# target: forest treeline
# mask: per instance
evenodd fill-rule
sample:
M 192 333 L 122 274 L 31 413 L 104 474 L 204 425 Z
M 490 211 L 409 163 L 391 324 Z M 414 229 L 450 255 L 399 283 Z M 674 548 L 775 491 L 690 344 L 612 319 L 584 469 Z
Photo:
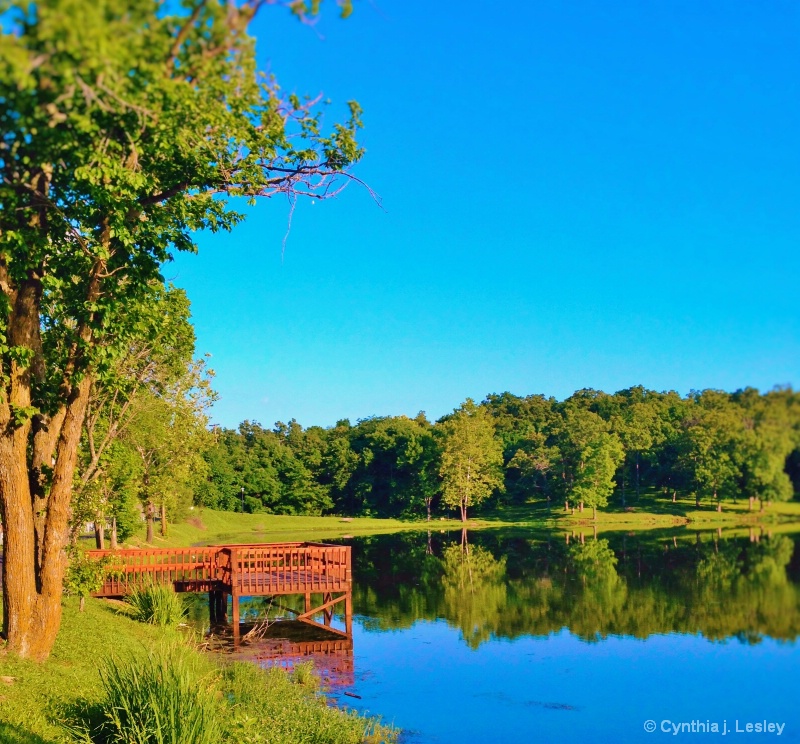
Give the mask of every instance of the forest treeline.
M 491 394 L 478 404 L 470 400 L 434 423 L 424 415 L 373 417 L 353 423 L 345 419 L 328 428 L 278 422 L 270 429 L 246 420 L 235 430 L 209 426 L 208 411 L 214 400 L 213 374 L 196 354 L 189 302 L 184 291 L 155 282 L 138 307 L 136 324 L 123 351 L 110 358 L 91 385 L 75 477 L 73 536 L 89 521 L 96 525 L 98 545 L 102 545 L 109 526 L 112 547 L 137 529 L 144 515 L 150 542 L 158 522 L 163 534 L 195 504 L 225 510 L 273 513 L 422 518 L 474 514 L 474 507 L 495 509 L 538 502 L 573 509 L 635 506 L 642 493 L 669 500 L 692 495 L 697 502 L 720 507 L 726 500 L 779 501 L 791 499 L 800 488 L 800 395 L 787 386 L 763 393 L 751 388 L 731 393 L 707 389 L 684 396 L 634 387 L 612 394 L 585 388 L 562 401 L 540 395 Z
M 374 417 L 352 423 L 345 419 L 328 428 L 278 422 L 271 430 L 248 420 L 235 429 L 216 429 L 204 457 L 208 472 L 196 495 L 199 503 L 218 509 L 283 514 L 327 514 L 415 518 L 452 513 L 482 503 L 494 508 L 537 501 L 577 508 L 635 504 L 642 492 L 655 492 L 670 500 L 687 495 L 720 508 L 725 500 L 786 501 L 800 489 L 800 396 L 787 386 L 762 393 L 752 387 L 732 393 L 706 389 L 683 397 L 674 392 L 658 392 L 637 386 L 611 394 L 584 388 L 563 401 L 540 395 L 491 394 L 478 405 L 468 399 L 458 410 L 433 423 L 425 415 Z M 482 488 L 473 485 L 464 505 L 464 480 L 483 478 Z

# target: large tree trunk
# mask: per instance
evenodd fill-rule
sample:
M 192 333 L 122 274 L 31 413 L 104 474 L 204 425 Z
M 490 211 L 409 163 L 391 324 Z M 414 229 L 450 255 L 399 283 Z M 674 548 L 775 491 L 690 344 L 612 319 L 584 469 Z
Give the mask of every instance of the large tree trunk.
M 167 537 L 168 533 L 167 512 L 165 503 L 162 501 L 160 508 L 160 520 L 161 518 L 160 532 L 162 537 Z
M 30 422 L 16 427 L 10 421 L 0 439 L 0 487 L 3 521 L 6 527 L 3 574 L 4 630 L 9 652 L 41 661 L 49 655 L 60 625 L 63 588 L 73 474 L 88 391 L 88 375 L 70 392 L 58 440 L 50 488 L 46 500 L 46 517 L 42 520 L 41 531 L 35 529 L 34 506 L 37 502 L 36 485 L 28 468 L 28 438 L 31 431 Z
M 44 660 L 52 649 L 60 624 L 72 486 L 80 438 L 91 382 L 90 374 L 80 366 L 85 347 L 91 345 L 92 335 L 91 323 L 83 322 L 79 325 L 64 368 L 59 392 L 60 408 L 53 416 L 34 411 L 32 393 L 35 383 L 43 381 L 46 374 L 41 335 L 44 266 L 30 267 L 19 281 L 10 275 L 4 258 L 0 256 L 0 289 L 6 301 L 7 345 L 27 352 L 11 359 L 7 368 L 0 365 L 0 507 L 5 531 L 3 578 L 4 633 L 9 651 L 22 657 Z M 100 290 L 100 277 L 105 269 L 105 260 L 96 258 L 85 296 L 89 303 L 97 301 Z M 35 185 L 40 193 L 47 193 L 47 181 L 43 174 L 43 183 Z M 39 219 L 43 225 L 47 215 L 43 212 Z
M 462 523 L 467 521 L 467 506 L 466 504 L 462 502 L 461 507 L 461 519 Z
M 29 487 L 27 461 L 27 427 L 21 427 L 0 436 L 0 492 L 4 529 L 3 584 L 4 632 L 10 650 L 23 656 L 30 656 L 31 646 L 30 628 L 38 594 L 34 557 L 36 553 L 31 496 Z
M 117 524 L 116 517 L 112 517 L 111 525 L 110 538 L 110 550 L 117 550 L 118 546 L 117 529 Z

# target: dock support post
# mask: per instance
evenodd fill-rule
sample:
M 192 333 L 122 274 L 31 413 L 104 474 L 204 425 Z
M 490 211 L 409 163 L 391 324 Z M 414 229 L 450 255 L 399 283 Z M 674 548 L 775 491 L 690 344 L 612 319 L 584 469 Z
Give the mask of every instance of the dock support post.
M 309 593 L 305 593 L 304 598 L 304 612 L 308 612 L 310 611 L 312 607 L 311 600 L 311 594 Z
M 348 636 L 352 637 L 352 623 L 353 619 L 352 612 L 352 592 L 348 590 L 345 600 L 345 631 Z
M 324 624 L 327 626 L 331 626 L 332 622 L 333 610 L 331 607 L 328 607 L 323 610 Z M 331 602 L 332 598 L 332 593 L 325 593 L 323 596 L 323 603 Z
M 208 592 L 209 606 L 209 616 L 210 624 L 213 625 L 218 622 L 217 612 L 218 608 L 218 603 L 217 592 L 213 590 Z
M 221 590 L 209 590 L 209 615 L 211 624 L 227 623 L 227 606 L 228 594 Z
M 240 622 L 239 601 L 239 597 L 237 592 L 232 593 L 232 626 L 234 642 L 234 647 L 239 646 L 240 634 Z

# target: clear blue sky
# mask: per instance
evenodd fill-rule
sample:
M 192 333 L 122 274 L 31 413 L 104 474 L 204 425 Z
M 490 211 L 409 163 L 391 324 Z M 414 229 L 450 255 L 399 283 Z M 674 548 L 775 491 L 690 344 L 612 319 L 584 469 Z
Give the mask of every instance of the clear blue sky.
M 280 249 L 289 209 L 283 198 L 263 202 L 232 235 L 201 236 L 199 256 L 180 256 L 164 273 L 190 293 L 200 352 L 211 352 L 219 397 L 213 420 L 231 428 L 246 418 L 268 425 L 294 417 L 305 426 L 378 415 L 426 413 L 435 419 L 470 397 L 481 399 L 490 392 L 542 393 L 562 399 L 583 386 L 613 391 L 637 384 L 657 389 L 768 387 L 800 381 L 800 6 L 795 0 L 630 2 L 545 0 L 496 6 L 487 2 L 421 3 L 377 0 L 358 3 L 353 17 L 341 22 L 329 2 L 317 29 L 325 37 L 268 7 L 255 25 L 261 61 L 275 73 L 286 91 L 328 95 L 330 121 L 344 117 L 344 101 L 355 97 L 364 107 L 366 156 L 355 172 L 383 196 L 384 212 L 357 186 L 328 203 L 298 203 L 285 253 Z

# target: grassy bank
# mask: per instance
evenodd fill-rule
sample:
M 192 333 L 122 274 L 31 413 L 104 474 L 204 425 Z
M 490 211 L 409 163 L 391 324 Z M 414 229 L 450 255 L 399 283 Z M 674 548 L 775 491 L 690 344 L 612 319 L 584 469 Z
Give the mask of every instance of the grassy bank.
M 210 509 L 197 507 L 191 511 L 186 521 L 169 525 L 167 538 L 161 537 L 156 526 L 155 546 L 160 547 L 174 547 L 201 544 L 253 543 L 268 542 L 319 541 L 344 537 L 380 534 L 409 530 L 424 530 L 429 525 L 425 522 L 416 522 L 393 519 L 363 518 L 344 519 L 340 517 L 292 516 L 215 511 Z M 145 533 L 143 529 L 127 542 L 131 546 L 145 546 Z M 437 528 L 460 528 L 460 522 L 449 520 L 442 522 L 436 521 Z
M 597 527 L 598 531 L 621 530 L 635 531 L 686 527 L 690 529 L 702 529 L 795 526 L 800 529 L 800 502 L 773 503 L 760 512 L 758 506 L 750 512 L 747 501 L 725 503 L 720 513 L 713 504 L 704 504 L 697 508 L 693 499 L 680 498 L 673 502 L 651 493 L 643 493 L 639 499 L 630 498 L 626 507 L 617 504 L 598 510 L 596 523 L 590 510 L 566 512 L 562 504 L 554 502 L 549 506 L 543 501 L 498 509 L 473 510 L 474 517 L 465 525 L 470 529 L 497 527 L 521 527 L 559 531 Z M 169 525 L 167 538 L 156 532 L 155 547 L 173 547 L 203 544 L 315 541 L 353 536 L 363 536 L 412 530 L 443 529 L 461 529 L 462 524 L 459 520 L 437 518 L 431 522 L 392 519 L 295 516 L 225 512 L 196 507 L 185 521 Z M 134 547 L 146 546 L 143 528 L 126 543 Z
M 721 512 L 716 511 L 716 505 L 704 503 L 698 508 L 694 499 L 680 498 L 673 502 L 653 493 L 643 493 L 639 499 L 629 497 L 627 507 L 615 503 L 598 511 L 596 523 L 589 508 L 567 512 L 563 503 L 553 501 L 548 508 L 546 502 L 538 501 L 524 505 L 482 512 L 481 523 L 499 526 L 509 525 L 563 531 L 597 526 L 598 531 L 619 530 L 634 531 L 685 527 L 695 530 L 761 527 L 772 529 L 793 525 L 800 529 L 800 501 L 774 502 L 760 511 L 758 503 L 751 512 L 747 500 L 734 504 L 726 501 Z
M 78 600 L 66 599 L 63 623 L 52 655 L 43 665 L 24 661 L 0 653 L 0 741 L 4 744 L 60 744 L 74 741 L 63 724 L 85 719 L 85 711 L 97 711 L 105 698 L 99 672 L 105 658 L 112 654 L 119 659 L 145 659 L 151 650 L 178 643 L 178 633 L 139 623 L 122 615 L 109 603 L 99 600 L 87 600 L 85 613 L 78 612 Z M 364 731 L 371 726 L 365 720 L 328 707 L 305 686 L 296 684 L 281 669 L 265 673 L 251 665 L 225 666 L 216 658 L 181 646 L 181 652 L 189 655 L 191 664 L 201 670 L 208 687 L 213 689 L 223 732 L 220 743 L 247 741 L 260 743 L 307 742 L 355 743 L 363 740 Z M 388 732 L 384 730 L 368 741 L 383 741 Z
M 359 518 L 284 516 L 222 512 L 197 508 L 186 522 L 170 526 L 168 539 L 157 537 L 157 544 L 165 546 L 207 543 L 315 540 L 395 532 L 403 530 L 459 529 L 463 526 L 459 520 L 437 518 L 431 522 L 370 518 Z M 715 505 L 706 503 L 697 508 L 694 499 L 680 498 L 673 502 L 653 493 L 643 493 L 640 498 L 629 498 L 627 506 L 613 504 L 597 512 L 597 530 L 644 530 L 686 526 L 692 529 L 741 528 L 764 526 L 772 528 L 789 524 L 800 526 L 800 501 L 774 502 L 760 511 L 758 503 L 751 512 L 747 500 L 736 503 L 724 503 L 722 512 L 718 512 Z M 563 504 L 554 502 L 548 507 L 545 501 L 538 500 L 528 504 L 491 510 L 473 510 L 475 517 L 467 522 L 470 529 L 509 526 L 561 530 L 594 526 L 591 509 L 566 513 Z M 143 544 L 144 533 L 132 540 L 131 544 Z

